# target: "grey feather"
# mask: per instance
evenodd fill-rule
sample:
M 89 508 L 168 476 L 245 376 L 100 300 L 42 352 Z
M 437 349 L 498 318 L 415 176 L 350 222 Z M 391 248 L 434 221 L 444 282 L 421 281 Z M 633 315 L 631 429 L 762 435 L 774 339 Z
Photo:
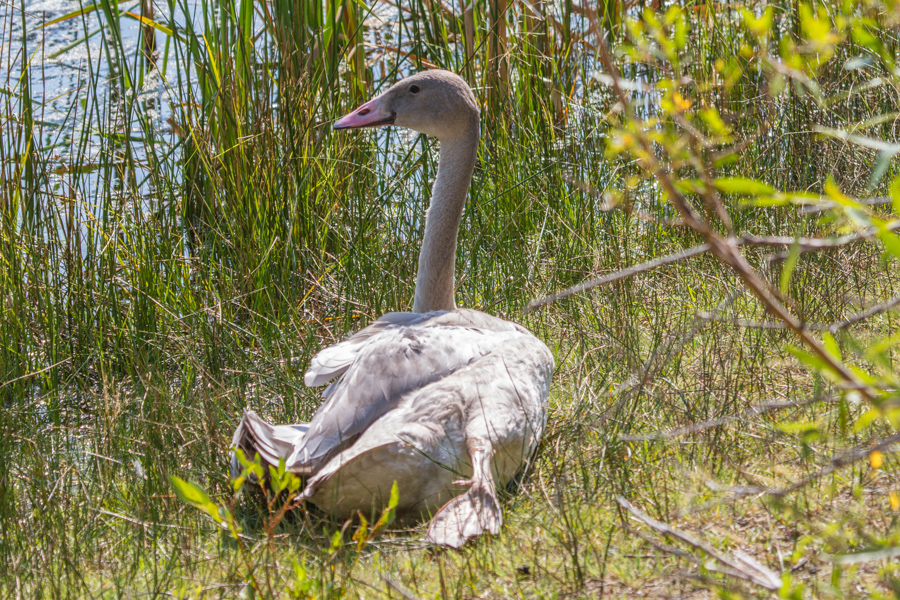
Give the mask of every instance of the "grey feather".
M 279 465 L 279 459 L 288 459 L 296 446 L 300 445 L 308 429 L 308 424 L 304 423 L 289 425 L 271 425 L 260 419 L 254 411 L 246 410 L 233 436 L 232 443 L 232 448 L 240 448 L 245 454 L 247 459 L 252 461 L 257 452 L 264 463 L 275 466 Z M 232 478 L 237 478 L 242 473 L 243 468 L 234 452 L 231 453 L 230 468 Z
M 314 356 L 305 375 L 305 384 L 309 387 L 318 387 L 344 373 L 356 357 L 359 350 L 370 338 L 377 335 L 386 328 L 393 325 L 409 325 L 421 320 L 424 315 L 407 312 L 395 312 L 386 314 L 362 330 L 353 335 L 343 342 L 327 347 Z
M 323 382 L 326 373 L 341 373 L 341 378 L 326 390 L 327 401 L 318 410 L 309 424 L 309 433 L 291 456 L 289 467 L 297 472 L 312 473 L 369 427 L 377 419 L 396 406 L 403 394 L 446 376 L 491 351 L 505 341 L 522 334 L 525 330 L 519 326 L 477 311 L 462 309 L 421 314 L 409 313 L 391 313 L 348 339 L 319 353 L 314 360 L 307 377 L 316 369 L 313 380 Z M 326 355 L 326 361 L 318 361 L 321 355 Z
M 440 139 L 440 156 L 418 264 L 413 312 L 389 313 L 346 340 L 321 351 L 313 359 L 304 379 L 309 387 L 332 382 L 322 393 L 324 401 L 308 425 L 271 427 L 247 411 L 232 443 L 248 452 L 257 452 L 270 464 L 284 458 L 289 469 L 310 476 L 301 497 L 344 519 L 366 510 L 381 511 L 395 483 L 400 493 L 398 512 L 416 516 L 437 514 L 427 540 L 456 548 L 480 532 L 497 532 L 502 522 L 495 484 L 503 485 L 528 464 L 538 444 L 546 422 L 546 402 L 555 361 L 546 346 L 522 327 L 477 311 L 455 308 L 455 257 L 459 227 L 477 157 L 479 137 L 479 109 L 473 93 L 463 79 L 448 71 L 432 70 L 405 79 L 336 123 L 335 128 L 356 128 L 392 122 Z M 467 492 L 458 485 L 466 477 Z

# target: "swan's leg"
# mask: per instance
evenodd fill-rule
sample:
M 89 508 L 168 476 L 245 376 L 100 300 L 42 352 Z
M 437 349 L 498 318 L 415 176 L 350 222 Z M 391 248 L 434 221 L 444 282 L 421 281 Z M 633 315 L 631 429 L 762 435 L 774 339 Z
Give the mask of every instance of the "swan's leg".
M 502 523 L 502 516 L 498 501 L 491 467 L 493 454 L 493 448 L 486 438 L 467 438 L 466 444 L 473 469 L 472 479 L 465 481 L 457 481 L 456 484 L 469 486 L 469 490 L 464 494 L 450 501 L 436 514 L 431 522 L 425 540 L 431 543 L 457 548 L 462 547 L 468 539 L 488 531 L 493 534 L 498 533 Z

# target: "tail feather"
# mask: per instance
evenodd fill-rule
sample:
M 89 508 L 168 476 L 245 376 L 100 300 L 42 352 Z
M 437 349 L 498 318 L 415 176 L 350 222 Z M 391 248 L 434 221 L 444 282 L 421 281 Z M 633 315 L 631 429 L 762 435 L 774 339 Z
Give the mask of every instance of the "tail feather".
M 279 465 L 279 459 L 289 461 L 294 451 L 302 442 L 309 426 L 305 423 L 273 426 L 261 419 L 255 412 L 248 410 L 244 414 L 232 438 L 232 447 L 239 448 L 244 452 L 248 459 L 252 459 L 258 453 L 263 462 L 275 466 Z M 230 468 L 232 477 L 238 477 L 242 471 L 242 467 L 235 454 L 232 452 Z

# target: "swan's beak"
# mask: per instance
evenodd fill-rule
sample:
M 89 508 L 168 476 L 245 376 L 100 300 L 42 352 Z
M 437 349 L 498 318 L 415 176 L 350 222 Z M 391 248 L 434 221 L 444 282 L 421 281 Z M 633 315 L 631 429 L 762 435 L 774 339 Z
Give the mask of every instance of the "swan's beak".
M 387 109 L 383 94 L 364 104 L 354 111 L 335 122 L 333 126 L 334 129 L 351 129 L 389 125 L 393 123 L 396 117 L 396 114 Z

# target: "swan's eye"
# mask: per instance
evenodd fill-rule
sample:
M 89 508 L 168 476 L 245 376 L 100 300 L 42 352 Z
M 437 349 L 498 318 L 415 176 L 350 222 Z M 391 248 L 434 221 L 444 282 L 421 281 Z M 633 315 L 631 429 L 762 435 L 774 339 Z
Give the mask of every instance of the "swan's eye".
M 410 87 L 410 92 L 414 94 L 418 93 L 420 90 L 419 86 L 414 84 Z

